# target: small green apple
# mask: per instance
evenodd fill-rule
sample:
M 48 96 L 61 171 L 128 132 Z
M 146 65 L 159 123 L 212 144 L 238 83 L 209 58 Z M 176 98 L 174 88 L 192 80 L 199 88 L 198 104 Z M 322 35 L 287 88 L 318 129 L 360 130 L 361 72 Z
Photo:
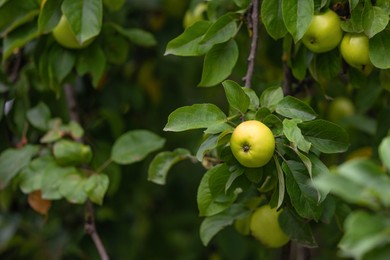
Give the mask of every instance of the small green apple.
M 274 153 L 275 147 L 275 139 L 271 130 L 265 125 L 259 121 L 255 120 L 249 120 L 241 123 L 237 126 L 233 132 L 230 140 L 230 144 L 231 150 L 236 159 L 244 166 L 252 168 L 259 167 L 263 166 L 269 162 L 272 157 Z
M 276 208 L 272 208 L 267 204 L 256 209 L 253 213 L 250 222 L 250 230 L 252 235 L 263 244 L 271 248 L 278 248 L 283 246 L 289 241 L 289 237 L 284 233 L 280 226 L 279 221 L 279 215 L 281 214 L 282 210 L 277 211 Z
M 329 9 L 326 12 L 314 15 L 310 24 L 302 39 L 303 44 L 310 50 L 315 53 L 321 53 L 329 51 L 337 47 L 340 42 L 342 38 L 342 31 L 340 27 L 340 19 L 336 13 Z
M 340 45 L 340 51 L 343 58 L 349 65 L 359 70 L 367 75 L 372 71 L 373 67 L 369 55 L 369 39 L 365 34 L 361 33 L 358 34 L 354 33 L 346 33 L 343 38 Z
M 76 38 L 76 37 L 66 17 L 63 15 L 60 19 L 59 23 L 55 27 L 52 32 L 55 39 L 58 43 L 64 47 L 72 49 L 80 49 L 86 47 L 90 44 L 91 44 L 94 39 L 94 38 L 89 39 L 81 44 Z
M 354 114 L 355 113 L 355 109 L 354 105 L 351 100 L 345 97 L 336 97 L 330 104 L 328 110 L 328 119 L 333 122 L 339 122 L 343 119 Z

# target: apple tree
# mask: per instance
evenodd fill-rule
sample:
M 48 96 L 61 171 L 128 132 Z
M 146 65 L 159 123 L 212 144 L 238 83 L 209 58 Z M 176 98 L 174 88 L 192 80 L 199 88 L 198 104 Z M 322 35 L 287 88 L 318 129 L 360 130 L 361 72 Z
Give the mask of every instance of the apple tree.
M 0 255 L 21 258 L 30 256 L 56 258 L 64 257 L 137 258 L 175 257 L 168 248 L 170 241 L 183 250 L 182 258 L 225 257 L 229 259 L 292 257 L 347 257 L 361 259 L 384 259 L 390 255 L 389 227 L 390 147 L 390 84 L 390 1 L 386 0 L 262 0 L 157 1 L 91 0 L 0 0 L 1 66 L 0 77 L 0 174 L 1 208 L 5 213 L 0 222 L 7 232 L 1 232 Z M 197 205 L 190 218 L 200 217 L 201 223 L 194 220 L 197 237 L 174 231 L 174 215 L 166 216 L 165 207 L 187 214 L 179 205 L 181 197 Z M 43 246 L 36 240 L 22 238 L 36 235 L 32 227 L 48 225 Z M 126 245 L 129 213 L 134 218 L 132 246 Z M 161 196 L 175 178 L 182 178 L 171 196 Z M 65 223 L 61 237 L 61 225 L 53 221 L 53 215 Z M 60 242 L 47 242 L 54 233 Z M 127 198 L 129 189 L 133 190 L 131 203 Z M 88 242 L 82 239 L 84 232 L 91 238 Z M 27 204 L 35 211 L 33 216 L 26 208 Z M 255 128 L 244 128 L 249 123 L 254 123 Z M 36 213 L 45 216 L 36 220 Z M 15 248 L 25 248 L 16 254 Z M 109 219 L 110 226 L 103 225 Z

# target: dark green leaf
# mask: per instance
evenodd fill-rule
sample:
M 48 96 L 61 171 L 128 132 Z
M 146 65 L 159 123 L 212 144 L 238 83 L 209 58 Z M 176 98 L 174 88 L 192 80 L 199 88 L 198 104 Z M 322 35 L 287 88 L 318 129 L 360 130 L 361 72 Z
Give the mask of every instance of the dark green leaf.
M 226 116 L 218 107 L 213 104 L 193 104 L 195 105 L 181 107 L 172 112 L 168 117 L 168 121 L 163 131 L 171 131 L 176 132 L 194 129 L 203 128 L 208 128 L 212 125 L 217 125 L 226 121 Z
M 345 21 L 341 21 L 341 29 L 346 32 L 355 33 L 360 33 L 364 31 L 363 26 L 363 21 L 362 17 L 363 13 L 363 5 L 357 5 L 357 7 L 352 10 L 350 19 L 349 19 Z
M 181 161 L 190 158 L 191 154 L 188 150 L 181 148 L 177 148 L 172 152 L 166 151 L 168 152 L 162 152 L 157 155 L 149 165 L 148 176 L 148 180 L 161 185 L 165 185 L 168 173 L 172 166 Z
M 348 135 L 346 131 L 342 128 L 335 124 L 328 121 L 323 120 L 319 119 L 313 121 L 300 123 L 298 126 L 306 140 L 310 142 L 313 147 L 324 153 L 338 153 L 346 151 L 349 146 Z
M 53 147 L 53 153 L 56 160 L 58 164 L 66 166 L 72 165 L 76 165 L 89 163 L 92 158 L 92 152 L 90 146 L 74 141 L 64 139 L 55 143 Z
M 313 248 L 318 246 L 313 235 L 310 225 L 308 225 L 307 220 L 301 218 L 295 214 L 289 209 L 285 208 L 281 214 L 279 218 L 279 222 L 283 231 L 294 241 L 307 247 Z
M 116 24 L 110 24 L 116 31 L 125 37 L 132 42 L 136 44 L 145 47 L 149 47 L 154 46 L 158 43 L 154 37 L 151 33 L 138 28 L 125 29 L 120 26 Z
M 66 198 L 70 203 L 82 204 L 86 201 L 88 197 L 86 192 L 84 190 L 84 186 L 86 182 L 86 178 L 85 178 L 79 174 L 70 174 L 66 176 L 65 176 L 62 181 L 59 187 L 59 190 L 62 196 Z
M 285 194 L 285 188 L 286 186 L 282 168 L 280 165 L 279 161 L 275 158 L 278 158 L 274 156 L 275 166 L 276 164 L 276 169 L 278 177 L 278 199 L 277 208 L 281 207 L 284 200 Z
M 299 41 L 302 38 L 310 24 L 314 13 L 314 1 L 287 0 L 282 0 L 282 14 L 285 25 L 288 31 L 293 37 L 295 42 Z
M 308 65 L 308 61 L 307 48 L 303 45 L 301 44 L 298 48 L 298 50 L 293 56 L 291 60 L 291 69 L 294 77 L 299 80 L 303 80 L 306 76 L 306 73 Z
M 311 184 L 311 180 L 306 168 L 304 164 L 294 161 L 286 161 L 282 166 L 286 176 L 286 187 L 292 204 L 299 215 L 304 218 L 311 219 L 318 221 L 322 214 L 323 209 L 323 205 L 318 203 L 318 193 L 316 189 Z
M 375 6 L 372 6 L 369 2 L 365 4 L 365 5 L 362 16 L 363 22 L 363 26 L 365 34 L 370 38 L 372 37 L 386 28 L 386 27 L 389 22 L 389 16 L 384 10 L 379 7 Z
M 342 62 L 340 54 L 338 48 L 336 48 L 331 51 L 324 53 L 320 53 L 314 56 L 311 62 L 309 67 L 311 75 L 319 82 L 326 82 L 331 79 L 337 76 L 341 69 Z
M 27 145 L 19 149 L 11 148 L 7 149 L 3 151 L 0 155 L 0 190 L 7 186 L 10 181 L 24 168 L 28 165 L 32 157 L 37 153 L 39 148 L 36 146 L 31 145 Z
M 74 66 L 76 61 L 76 57 L 73 52 L 67 49 L 63 48 L 58 45 L 55 45 L 51 48 L 49 56 L 50 68 L 51 75 L 57 83 L 62 83 L 64 80 L 72 70 Z M 95 58 L 98 60 L 99 56 Z
M 243 114 L 247 111 L 250 104 L 250 100 L 241 86 L 239 86 L 236 82 L 229 80 L 222 82 L 225 92 L 226 96 L 230 106 L 234 111 L 235 112 L 239 112 Z
M 106 58 L 104 53 L 98 44 L 94 44 L 88 48 L 83 49 L 77 57 L 76 65 L 76 69 L 79 75 L 90 74 L 94 87 L 97 87 L 99 82 L 102 77 L 106 67 Z
M 264 0 L 262 1 L 261 10 L 261 17 L 265 27 L 269 35 L 276 40 L 285 36 L 287 32 L 287 30 L 282 17 L 282 0 Z
M 197 152 L 196 157 L 199 162 L 202 162 L 203 160 L 204 155 L 208 152 L 217 147 L 219 138 L 219 135 L 209 135 L 202 143 L 199 148 Z
M 238 59 L 239 53 L 238 47 L 235 41 L 231 39 L 231 41 L 213 46 L 207 53 L 204 60 L 202 75 L 199 85 L 205 87 L 213 86 L 221 82 L 225 79 L 231 74 L 234 67 Z
M 390 52 L 388 51 L 390 47 L 390 32 L 386 30 L 383 31 L 377 34 L 372 38 L 369 41 L 369 53 L 371 61 L 375 67 L 377 67 L 381 69 L 386 69 L 390 68 Z
M 71 28 L 80 44 L 81 44 L 92 38 L 96 36 L 100 33 L 102 24 L 103 14 L 103 7 L 102 0 L 64 0 L 62 7 L 62 11 L 65 16 L 69 22 Z
M 171 54 L 179 56 L 196 56 L 203 55 L 210 50 L 200 46 L 199 44 L 207 30 L 209 29 L 212 23 L 208 21 L 203 21 L 203 20 L 195 23 L 189 27 L 180 35 L 168 43 L 164 56 L 165 55 Z
M 303 121 L 313 120 L 317 115 L 313 109 L 308 105 L 304 102 L 294 97 L 290 96 L 285 96 L 276 106 L 276 112 L 281 115 L 285 117 L 290 118 L 300 119 Z
M 119 164 L 131 164 L 142 160 L 149 154 L 163 147 L 165 140 L 159 136 L 147 130 L 132 130 L 120 136 L 115 142 L 112 148 L 111 155 L 111 159 L 115 162 Z
M 211 239 L 220 231 L 227 226 L 232 225 L 234 220 L 244 217 L 250 213 L 249 210 L 244 207 L 240 204 L 234 204 L 226 210 L 218 214 L 204 219 L 200 227 L 200 237 L 202 242 L 204 246 L 207 246 Z
M 41 174 L 41 183 L 40 185 L 41 195 L 43 199 L 53 200 L 63 198 L 59 190 L 59 186 L 63 181 L 65 177 L 71 174 L 78 174 L 78 170 L 74 167 L 62 167 L 57 164 L 49 156 L 47 163 L 42 165 L 44 166 L 40 169 L 37 169 L 37 172 L 33 175 L 37 175 Z
M 46 0 L 46 1 L 42 8 L 40 14 L 39 12 L 38 24 L 38 28 L 40 33 L 49 33 L 58 23 L 62 15 L 60 6 L 61 7 L 63 0 Z
M 123 6 L 126 1 L 127 0 L 103 0 L 104 5 L 112 12 L 120 10 L 122 6 Z

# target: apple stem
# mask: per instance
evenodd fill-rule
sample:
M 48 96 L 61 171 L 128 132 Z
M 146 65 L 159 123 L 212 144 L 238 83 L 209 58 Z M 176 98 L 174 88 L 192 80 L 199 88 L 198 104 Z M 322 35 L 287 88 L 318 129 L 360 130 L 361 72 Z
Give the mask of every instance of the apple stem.
M 250 146 L 247 144 L 246 143 L 243 147 L 243 151 L 246 153 L 250 150 Z
M 248 23 L 251 30 L 253 34 L 252 35 L 251 47 L 249 55 L 247 61 L 248 59 L 248 66 L 246 74 L 244 78 L 245 86 L 246 87 L 251 88 L 253 75 L 254 71 L 255 59 L 257 50 L 258 40 L 258 34 L 259 12 L 259 0 L 252 0 L 252 3 L 250 9 L 250 17 Z

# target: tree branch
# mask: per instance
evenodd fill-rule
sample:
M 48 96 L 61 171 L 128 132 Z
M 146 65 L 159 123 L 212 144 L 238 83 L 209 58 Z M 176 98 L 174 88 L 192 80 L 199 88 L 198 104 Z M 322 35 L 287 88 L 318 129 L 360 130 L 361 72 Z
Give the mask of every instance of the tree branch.
M 259 13 L 259 0 L 252 0 L 249 23 L 249 25 L 252 31 L 252 36 L 251 47 L 249 55 L 247 61 L 248 59 L 248 66 L 246 74 L 244 78 L 245 83 L 245 87 L 251 88 L 253 75 L 254 71 L 255 59 L 257 50 L 258 40 L 258 35 Z
M 90 235 L 95 245 L 102 260 L 108 260 L 109 257 L 99 235 L 97 231 L 95 223 L 94 208 L 92 203 L 89 199 L 86 201 L 85 218 L 85 222 L 84 229 L 86 234 Z M 80 124 L 81 122 L 79 114 L 77 108 L 77 103 L 75 95 L 73 86 L 69 84 L 64 84 L 64 90 L 68 106 L 69 114 L 71 119 Z M 77 142 L 84 142 L 81 137 Z

